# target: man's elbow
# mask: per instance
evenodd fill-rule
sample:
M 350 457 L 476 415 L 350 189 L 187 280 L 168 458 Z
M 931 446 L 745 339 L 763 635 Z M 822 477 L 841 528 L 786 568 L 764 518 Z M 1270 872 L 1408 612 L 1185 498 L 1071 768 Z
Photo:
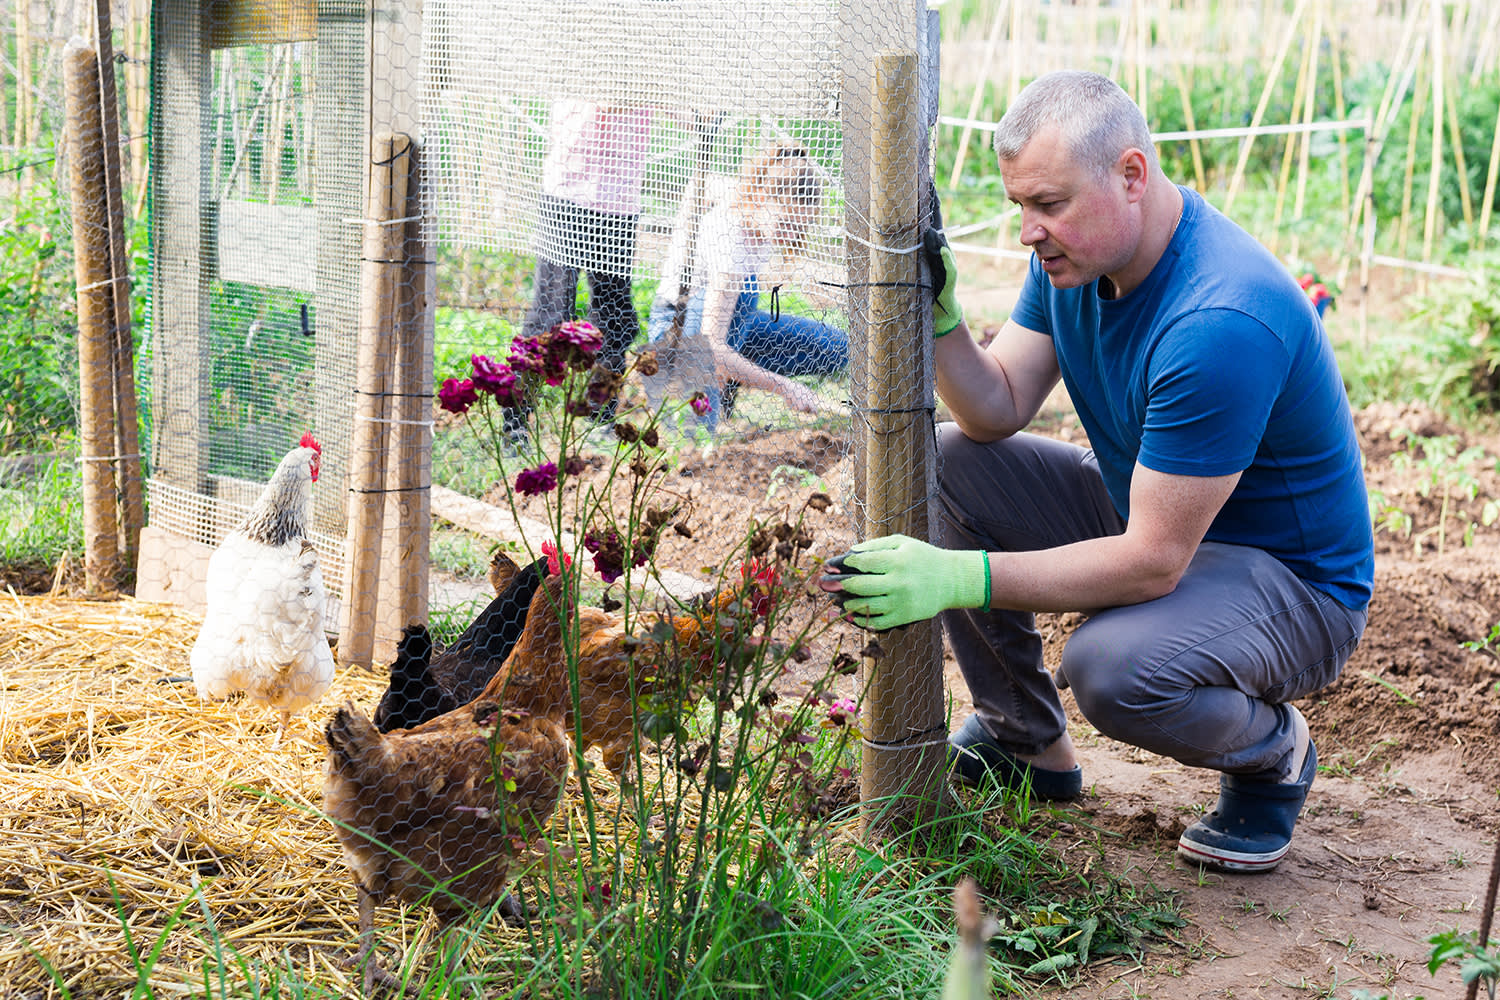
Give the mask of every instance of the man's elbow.
M 1174 592 L 1186 571 L 1187 563 L 1178 564 L 1174 562 L 1169 564 L 1148 564 L 1136 579 L 1138 597 L 1134 603 L 1142 603 L 1164 597 Z

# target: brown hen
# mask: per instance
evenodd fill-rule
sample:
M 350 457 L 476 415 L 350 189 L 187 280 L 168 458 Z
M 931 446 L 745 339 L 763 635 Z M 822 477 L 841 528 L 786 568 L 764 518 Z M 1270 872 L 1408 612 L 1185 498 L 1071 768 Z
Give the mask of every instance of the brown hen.
M 448 925 L 501 899 L 518 852 L 544 828 L 562 796 L 571 754 L 564 726 L 571 700 L 562 629 L 562 582 L 553 576 L 533 596 L 524 632 L 505 671 L 495 676 L 474 701 L 416 727 L 383 734 L 349 703 L 336 712 L 325 733 L 329 747 L 323 800 L 357 884 L 361 946 L 353 961 L 365 963 L 364 984 L 367 995 L 377 979 L 389 985 L 395 978 L 381 969 L 373 951 L 373 906 L 385 901 L 427 902 L 441 922 Z
M 752 562 L 742 572 L 742 583 L 722 589 L 700 606 L 677 613 L 657 612 L 631 616 L 628 629 L 625 619 L 593 607 L 579 607 L 576 622 L 578 727 L 570 709 L 566 722 L 570 733 L 581 735 L 583 745 L 600 747 L 603 765 L 625 783 L 634 782 L 632 746 L 636 732 L 658 737 L 675 727 L 677 714 L 698 694 L 717 669 L 745 645 L 755 618 L 769 614 L 776 578 L 775 571 Z M 501 670 L 501 676 L 513 670 L 532 671 L 539 669 L 519 645 Z M 567 676 L 568 662 L 560 660 L 557 666 Z

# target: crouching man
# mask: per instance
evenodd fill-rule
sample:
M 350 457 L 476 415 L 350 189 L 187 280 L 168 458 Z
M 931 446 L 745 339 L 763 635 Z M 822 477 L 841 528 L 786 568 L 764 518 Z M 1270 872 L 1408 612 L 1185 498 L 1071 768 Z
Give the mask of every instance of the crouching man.
M 1318 765 L 1307 723 L 1293 703 L 1335 681 L 1364 630 L 1373 577 L 1372 533 L 1357 438 L 1334 354 L 1315 310 L 1287 270 L 1248 233 L 1163 173 L 1141 110 L 1115 83 L 1096 74 L 1064 70 L 1037 79 L 1008 107 L 994 139 L 1005 191 L 1021 212 L 1021 242 L 1033 250 L 1026 282 L 1010 318 L 986 350 L 971 337 L 956 299 L 954 257 L 936 230 L 926 236 L 934 277 L 937 390 L 954 418 L 939 428 L 938 546 L 896 535 L 857 544 L 839 578 L 822 578 L 858 624 L 883 629 L 939 615 L 972 695 L 976 713 L 949 737 L 951 767 L 965 781 L 992 779 L 1052 800 L 1077 797 L 1084 783 L 1056 686 L 1070 686 L 1082 715 L 1108 737 L 1221 774 L 1218 803 L 1180 837 L 1179 854 L 1208 868 L 1267 872 L 1283 858 Z M 1061 377 L 1092 450 L 1022 432 Z M 1044 666 L 1034 611 L 1088 611 L 1067 645 L 1055 680 Z

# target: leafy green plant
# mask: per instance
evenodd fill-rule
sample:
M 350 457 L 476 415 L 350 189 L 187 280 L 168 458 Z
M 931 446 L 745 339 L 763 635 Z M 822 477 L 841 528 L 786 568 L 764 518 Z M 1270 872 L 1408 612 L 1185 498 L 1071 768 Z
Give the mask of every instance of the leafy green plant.
M 1461 417 L 1500 412 L 1500 283 L 1495 280 L 1500 273 L 1500 252 L 1471 255 L 1465 262 L 1469 278 L 1440 284 L 1418 299 L 1408 322 L 1421 332 L 1416 342 L 1425 354 L 1414 385 L 1432 408 Z
M 1464 647 L 1477 652 L 1482 651 L 1500 659 L 1500 621 L 1490 628 L 1490 632 L 1485 636 L 1477 639 L 1462 643 Z
M 1421 436 L 1406 432 L 1403 450 L 1392 455 L 1392 466 L 1398 469 L 1414 468 L 1422 474 L 1416 490 L 1424 497 L 1438 496 L 1440 503 L 1437 523 L 1412 535 L 1410 515 L 1395 516 L 1389 510 L 1383 511 L 1377 523 L 1393 531 L 1397 525 L 1404 525 L 1405 533 L 1412 537 L 1415 553 L 1420 556 L 1426 538 L 1435 536 L 1437 552 L 1441 555 L 1446 547 L 1450 517 L 1458 518 L 1459 535 L 1464 545 L 1472 544 L 1476 528 L 1480 525 L 1488 527 L 1500 518 L 1500 501 L 1490 497 L 1483 505 L 1477 522 L 1453 511 L 1455 501 L 1474 501 L 1477 497 L 1481 484 L 1471 469 L 1488 457 L 1483 448 L 1475 446 L 1459 450 L 1456 435 Z
M 1485 988 L 1490 1000 L 1495 1000 L 1500 989 L 1500 941 L 1492 939 L 1485 945 L 1480 944 L 1478 932 L 1463 932 L 1456 929 L 1434 935 L 1428 942 L 1433 946 L 1428 965 L 1429 973 L 1435 975 L 1438 969 L 1450 962 L 1458 962 L 1462 979 L 1466 985 L 1479 981 Z
M 35 461 L 12 459 L 7 474 L 0 481 L 0 563 L 53 566 L 66 554 L 81 558 L 83 550 L 82 483 L 74 447 L 70 447 Z M 0 466 L 5 466 L 8 460 L 0 459 Z
M 49 174 L 16 195 L 9 217 L 0 217 L 0 397 L 0 454 L 51 448 L 56 438 L 74 427 L 77 389 L 77 348 L 72 258 L 67 242 L 70 229 L 65 203 Z

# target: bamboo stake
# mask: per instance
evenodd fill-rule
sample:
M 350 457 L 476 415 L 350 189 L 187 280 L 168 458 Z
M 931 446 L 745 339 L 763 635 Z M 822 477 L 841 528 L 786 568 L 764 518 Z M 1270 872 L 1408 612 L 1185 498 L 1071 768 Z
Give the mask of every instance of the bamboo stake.
M 125 64 L 127 122 L 129 134 L 131 192 L 130 211 L 132 220 L 139 220 L 144 212 L 149 172 L 145 137 L 149 126 L 150 96 L 149 76 L 150 44 L 150 0 L 131 0 L 126 30 L 126 55 L 134 55 Z
M 1353 200 L 1353 211 L 1348 228 L 1349 233 L 1358 232 L 1361 214 L 1373 215 L 1373 173 L 1400 106 L 1404 103 L 1417 68 L 1419 48 L 1415 33 L 1420 4 L 1413 4 L 1408 13 L 1389 77 L 1376 113 L 1366 134 L 1366 151 L 1360 177 Z M 1362 280 L 1367 277 L 1368 257 L 1361 257 Z
M 1318 59 L 1321 41 L 1323 7 L 1322 0 L 1315 0 L 1313 11 L 1313 26 L 1308 47 L 1308 58 L 1307 85 L 1304 90 L 1305 100 L 1302 116 L 1305 122 L 1311 123 L 1315 118 L 1318 86 Z M 1298 257 L 1300 246 L 1300 233 L 1295 224 L 1304 218 L 1307 183 L 1310 167 L 1312 132 L 1303 132 L 1299 155 L 1298 183 L 1295 193 L 1292 218 L 1294 222 L 1290 255 L 1293 259 Z
M 1343 82 L 1342 54 L 1338 33 L 1330 30 L 1329 37 L 1331 67 L 1333 76 L 1336 118 L 1345 120 L 1347 113 Z M 1348 216 L 1351 206 L 1351 194 L 1348 169 L 1349 163 L 1348 136 L 1341 130 L 1337 135 L 1339 154 L 1341 185 L 1341 215 Z
M 1289 133 L 1286 138 L 1274 201 L 1272 228 L 1268 244 L 1270 250 L 1275 254 L 1279 243 L 1281 225 L 1286 193 L 1290 178 L 1292 165 L 1298 145 L 1295 134 Z M 1292 124 L 1298 124 L 1307 87 L 1313 46 L 1303 46 L 1291 107 Z M 1303 146 L 1309 141 L 1310 132 L 1302 132 Z
M 1133 27 L 1134 3 L 1126 5 L 1123 12 L 1111 58 L 1109 75 L 1111 79 L 1119 79 L 1125 51 Z
M 118 527 L 123 558 L 128 569 L 135 564 L 144 516 L 141 479 L 138 413 L 135 386 L 128 250 L 126 246 L 118 116 L 118 95 L 114 67 L 109 0 L 95 0 L 95 33 L 97 40 L 98 100 L 101 111 L 104 179 L 113 297 L 112 321 L 110 325 L 113 392 L 114 455 L 119 456 L 112 469 L 121 506 Z
M 77 36 L 66 45 L 64 63 L 77 295 L 78 339 L 81 396 L 79 422 L 83 491 L 86 587 L 91 595 L 116 591 L 121 573 L 120 544 L 112 463 L 116 457 L 114 434 L 114 380 L 112 375 L 114 302 L 101 120 L 98 99 L 98 63 L 94 52 Z
M 1432 103 L 1433 119 L 1429 147 L 1429 178 L 1423 226 L 1423 246 L 1421 260 L 1423 264 L 1431 264 L 1438 222 L 1441 214 L 1440 198 L 1443 163 L 1443 139 L 1446 95 L 1444 65 L 1446 51 L 1442 18 L 1442 4 L 1434 1 L 1430 7 Z M 1427 284 L 1425 274 L 1419 277 L 1418 292 L 1425 292 Z
M 1186 130 L 1190 132 L 1196 131 L 1195 113 L 1192 106 L 1190 87 L 1180 63 L 1174 65 L 1174 75 L 1184 116 Z M 1199 191 L 1207 191 L 1207 182 L 1200 141 L 1195 137 L 1189 139 L 1189 146 L 1194 169 L 1195 185 Z
M 1442 4 L 1434 1 L 1431 5 L 1430 23 L 1433 102 L 1432 107 L 1433 121 L 1430 139 L 1429 180 L 1424 219 L 1422 263 L 1431 264 L 1438 222 L 1441 212 L 1440 198 L 1443 163 L 1443 134 L 1446 117 L 1445 103 L 1447 98 L 1445 86 L 1445 34 L 1442 16 Z M 1419 279 L 1419 291 L 1426 291 L 1425 275 Z
M 1296 7 L 1277 48 L 1276 54 L 1250 123 L 1252 127 L 1258 126 L 1263 118 L 1291 43 L 1302 20 L 1308 0 L 1297 0 Z M 1223 211 L 1229 215 L 1245 171 L 1253 144 L 1253 137 L 1247 137 L 1241 146 L 1238 158 L 1228 188 Z
M 1001 0 L 992 22 L 978 79 L 973 90 L 966 117 L 971 121 L 977 117 L 985 87 L 989 80 L 994 55 L 997 50 L 1001 28 L 1005 21 L 1010 7 L 1010 0 Z M 972 124 L 966 124 L 962 130 L 953 168 L 950 174 L 949 189 L 957 189 L 973 129 Z
M 1147 9 L 1144 0 L 1132 0 L 1132 4 L 1136 7 L 1134 42 L 1134 74 L 1138 105 L 1149 122 L 1150 108 L 1149 69 L 1147 61 L 1147 39 L 1150 32 Z
M 866 400 L 866 529 L 871 536 L 899 532 L 926 538 L 928 486 L 936 477 L 929 414 L 932 403 L 930 311 L 915 288 L 919 274 L 917 252 L 893 252 L 886 248 L 916 248 L 920 243 L 918 200 L 912 181 L 921 173 L 923 132 L 919 127 L 916 55 L 889 51 L 879 54 L 876 67 L 870 205 L 873 250 L 870 259 L 869 391 Z M 945 726 L 941 646 L 935 623 L 927 621 L 892 630 L 881 637 L 882 655 L 864 660 L 864 742 L 861 790 L 869 830 L 884 825 L 887 820 L 930 815 L 945 805 Z M 912 377 L 911 358 L 921 359 L 921 378 Z
M 36 82 L 33 78 L 32 43 L 30 21 L 30 0 L 16 0 L 15 6 L 17 27 L 16 42 L 16 77 L 17 81 L 15 115 L 14 142 L 19 149 L 27 149 L 33 144 L 33 134 L 31 130 L 32 111 Z M 20 176 L 20 189 L 25 192 L 32 184 L 33 168 L 28 165 L 22 168 Z
M 1480 34 L 1480 44 L 1470 69 L 1470 84 L 1477 84 L 1490 68 L 1490 64 L 1500 46 L 1500 3 L 1491 4 L 1487 22 Z
M 8 61 L 0 61 L 0 145 L 10 146 L 15 144 L 11 138 L 11 120 L 9 95 L 12 91 L 12 87 L 5 85 L 7 70 L 13 71 L 13 65 Z M 18 95 L 20 87 L 20 82 L 17 78 L 15 86 Z
M 1411 221 L 1416 149 L 1420 131 L 1421 116 L 1418 109 L 1426 103 L 1428 82 L 1425 63 L 1418 66 L 1418 75 L 1412 103 L 1407 140 L 1401 214 L 1398 229 L 1398 256 L 1406 257 Z
M 1477 250 L 1477 244 L 1473 235 L 1474 215 L 1471 190 L 1468 179 L 1466 159 L 1463 146 L 1463 138 L 1458 115 L 1458 100 L 1447 100 L 1447 122 L 1454 159 L 1454 165 L 1459 188 L 1462 215 L 1465 225 L 1471 230 L 1470 247 Z
M 399 257 L 405 243 L 405 226 L 391 223 L 405 216 L 412 141 L 405 135 L 384 132 L 373 139 L 369 166 L 361 282 L 361 314 L 356 351 L 356 400 L 349 469 L 348 525 L 345 564 L 345 595 L 337 656 L 344 665 L 369 665 L 372 661 L 378 610 L 380 554 L 383 538 L 387 457 L 392 393 L 392 330 L 398 314 L 398 287 L 402 274 Z
M 1497 182 L 1500 182 L 1500 107 L 1497 107 L 1496 119 L 1490 152 L 1485 184 L 1478 225 L 1478 234 L 1481 241 L 1487 237 L 1491 220 L 1492 208 L 1496 195 Z
M 1009 31 L 1010 45 L 1012 53 L 1018 52 L 1024 22 L 1022 6 L 1027 0 L 1010 0 L 1010 27 Z M 1007 106 L 1014 101 L 1021 88 L 1020 81 L 1021 67 L 1024 60 L 1012 57 L 1007 97 Z

